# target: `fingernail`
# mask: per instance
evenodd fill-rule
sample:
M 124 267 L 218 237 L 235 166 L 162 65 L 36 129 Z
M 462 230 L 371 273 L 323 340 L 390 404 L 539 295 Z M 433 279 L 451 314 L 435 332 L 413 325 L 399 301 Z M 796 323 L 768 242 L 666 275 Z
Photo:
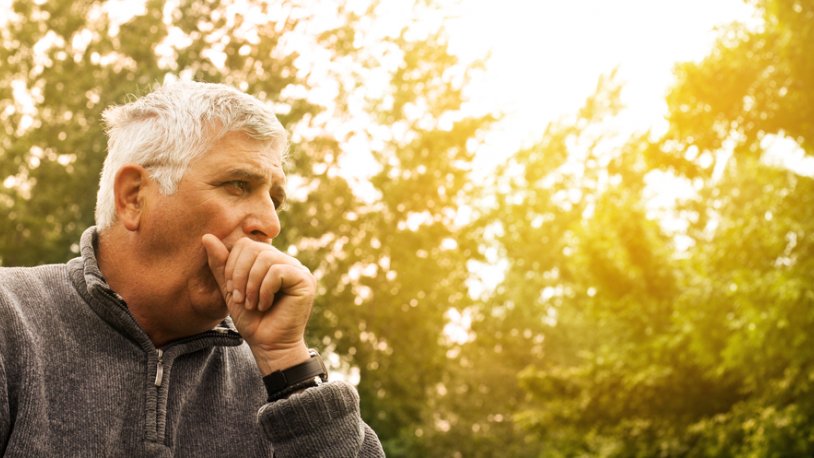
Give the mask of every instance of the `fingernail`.
M 243 301 L 243 296 L 240 290 L 234 290 L 233 293 L 232 298 L 233 302 L 238 303 L 244 302 Z
M 250 298 L 247 298 L 244 305 L 246 309 L 251 310 L 253 307 L 252 302 Z
M 227 280 L 226 287 L 227 292 L 232 292 L 233 288 L 233 285 L 231 280 Z

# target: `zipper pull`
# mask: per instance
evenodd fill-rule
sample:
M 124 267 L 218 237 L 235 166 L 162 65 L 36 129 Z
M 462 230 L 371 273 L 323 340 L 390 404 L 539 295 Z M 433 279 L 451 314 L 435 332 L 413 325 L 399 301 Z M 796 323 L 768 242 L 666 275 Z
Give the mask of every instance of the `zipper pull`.
M 157 351 L 157 361 L 156 374 L 154 383 L 156 387 L 160 387 L 162 382 L 163 376 L 163 350 L 159 349 Z

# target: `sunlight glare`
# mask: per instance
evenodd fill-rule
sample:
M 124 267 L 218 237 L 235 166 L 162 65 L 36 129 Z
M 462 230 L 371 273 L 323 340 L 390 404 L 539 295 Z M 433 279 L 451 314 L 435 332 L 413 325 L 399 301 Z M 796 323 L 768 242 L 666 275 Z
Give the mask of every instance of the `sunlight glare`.
M 756 23 L 754 9 L 740 0 L 719 0 L 712 2 L 701 0 L 624 0 L 609 2 L 601 0 L 545 1 L 508 0 L 501 2 L 482 0 L 464 0 L 450 12 L 453 19 L 449 28 L 451 49 L 465 60 L 476 59 L 491 52 L 491 58 L 484 73 L 474 81 L 468 93 L 471 99 L 469 107 L 474 112 L 505 113 L 505 118 L 488 140 L 486 149 L 478 157 L 490 164 L 538 138 L 548 122 L 576 111 L 593 91 L 600 76 L 618 67 L 620 80 L 624 85 L 622 98 L 627 110 L 623 113 L 628 131 L 641 131 L 661 125 L 666 111 L 664 96 L 673 79 L 672 69 L 677 62 L 702 59 L 714 44 L 716 26 L 738 21 L 751 25 Z

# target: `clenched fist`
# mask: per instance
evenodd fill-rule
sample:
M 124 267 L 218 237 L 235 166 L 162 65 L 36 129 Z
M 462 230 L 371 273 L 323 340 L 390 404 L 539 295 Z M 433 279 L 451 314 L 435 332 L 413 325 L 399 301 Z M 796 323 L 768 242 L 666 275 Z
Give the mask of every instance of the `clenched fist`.
M 245 238 L 240 239 L 229 251 L 220 239 L 211 234 L 205 234 L 201 240 L 207 254 L 209 266 L 222 294 L 237 330 L 249 345 L 262 375 L 293 366 L 309 359 L 304 333 L 316 293 L 316 280 L 307 268 L 296 259 L 278 250 L 269 244 Z

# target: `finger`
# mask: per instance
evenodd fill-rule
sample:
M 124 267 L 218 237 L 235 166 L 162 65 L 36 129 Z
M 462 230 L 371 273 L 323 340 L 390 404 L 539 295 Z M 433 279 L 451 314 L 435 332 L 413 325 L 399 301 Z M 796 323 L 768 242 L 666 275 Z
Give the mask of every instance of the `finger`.
M 283 269 L 283 265 L 279 264 L 277 265 L 272 265 L 267 271 L 260 288 L 259 296 L 258 311 L 262 312 L 268 310 L 273 305 L 277 292 L 281 289 L 283 277 L 281 270 Z
M 249 272 L 245 290 L 245 305 L 248 309 L 252 309 L 259 304 L 260 294 L 260 287 L 270 267 L 276 264 L 288 264 L 296 260 L 269 246 L 258 254 Z
M 240 240 L 233 245 L 230 251 L 230 255 L 227 261 L 225 268 L 224 275 L 226 280 L 230 283 L 232 279 L 235 266 L 245 245 Z M 229 288 L 231 292 L 232 288 Z
M 263 311 L 268 310 L 274 303 L 276 298 L 281 295 L 292 296 L 306 297 L 315 295 L 316 286 L 314 278 L 307 269 L 302 266 L 287 264 L 274 264 L 268 270 L 264 278 L 260 288 L 258 310 Z
M 249 272 L 245 289 L 245 307 L 250 310 L 259 304 L 259 296 L 260 287 L 269 269 L 274 263 L 274 254 L 270 251 L 262 251 L 257 256 Z
M 226 287 L 225 270 L 228 258 L 230 253 L 223 243 L 215 236 L 211 234 L 205 234 L 202 238 L 202 244 L 206 252 L 208 265 L 225 299 L 228 292 Z
M 234 256 L 234 260 L 231 279 L 238 302 L 242 299 L 243 305 L 250 310 L 254 309 L 259 301 L 259 288 L 270 266 L 279 263 L 292 264 L 304 267 L 298 260 L 281 252 L 270 245 L 254 242 L 249 239 L 242 239 L 235 247 L 241 251 Z M 245 287 L 243 277 L 246 271 Z
M 232 292 L 232 298 L 235 303 L 245 303 L 246 295 L 246 286 L 251 269 L 259 252 L 255 247 L 246 246 L 235 256 L 234 266 L 230 280 L 231 280 L 233 289 Z M 230 263 L 232 256 L 234 255 L 230 255 Z

